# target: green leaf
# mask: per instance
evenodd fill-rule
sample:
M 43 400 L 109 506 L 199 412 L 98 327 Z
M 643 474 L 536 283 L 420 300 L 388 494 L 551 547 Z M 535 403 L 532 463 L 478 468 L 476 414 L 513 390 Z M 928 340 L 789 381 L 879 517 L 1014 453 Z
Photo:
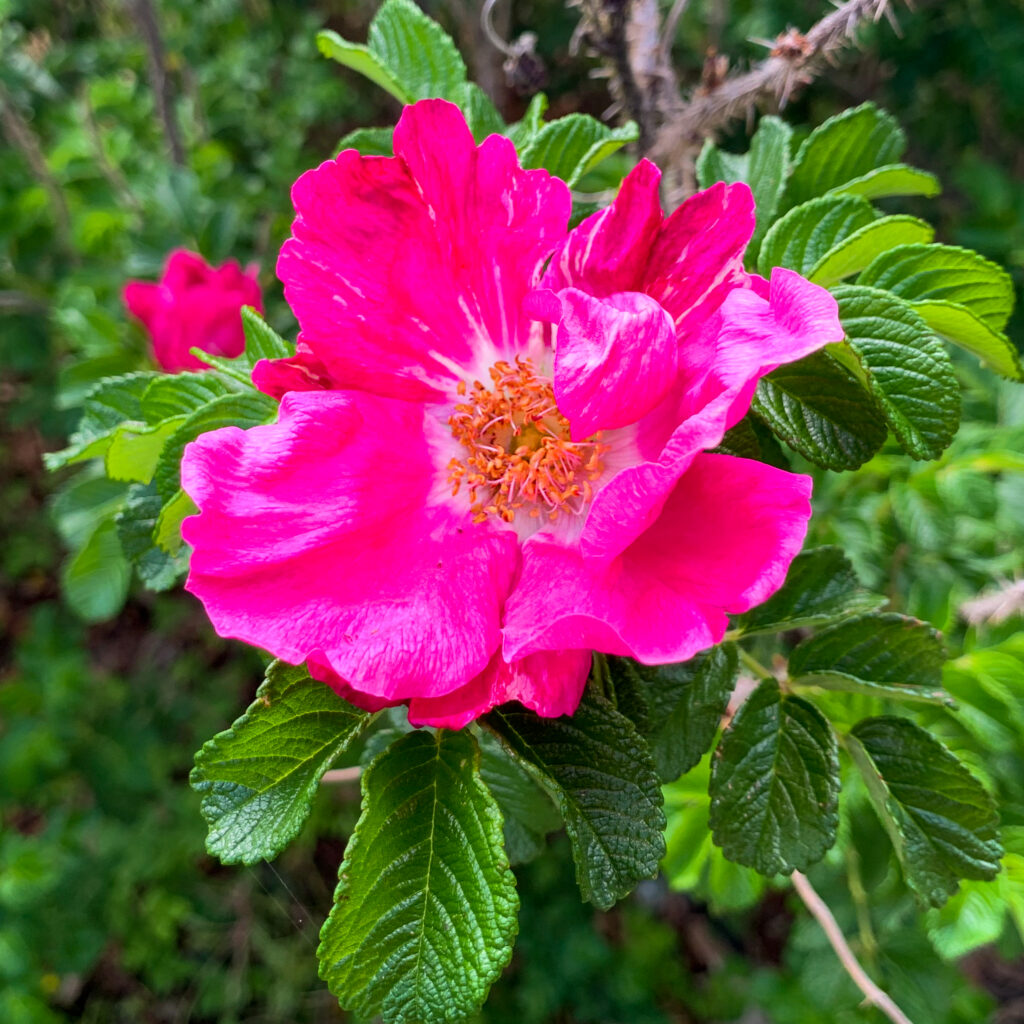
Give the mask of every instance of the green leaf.
M 908 301 L 939 300 L 964 306 L 996 332 L 1002 331 L 1013 309 L 1014 293 L 1011 278 L 1002 268 L 972 251 L 952 246 L 915 244 L 898 247 L 874 260 L 858 278 L 858 284 L 887 290 Z
M 657 773 L 663 782 L 670 782 L 695 766 L 713 743 L 739 671 L 735 644 L 724 644 L 713 648 L 684 663 L 659 666 L 645 666 L 627 658 L 610 658 L 609 664 L 616 691 L 624 684 L 640 691 L 647 715 L 641 730 L 649 744 Z
M 126 598 L 131 574 L 130 568 L 119 543 L 115 521 L 111 518 L 99 521 L 86 542 L 65 562 L 61 574 L 61 585 L 64 598 L 77 615 L 87 622 L 98 622 L 111 618 L 119 612 Z
M 748 181 L 755 199 L 757 224 L 751 243 L 756 253 L 778 210 L 790 167 L 789 155 L 792 130 L 788 124 L 775 116 L 763 116 L 752 139 L 748 157 Z
M 1012 639 L 993 648 L 976 649 L 944 665 L 943 684 L 960 705 L 957 721 L 988 753 L 1008 753 L 1018 752 L 1024 743 L 1024 633 L 1019 633 L 1016 648 Z
M 155 535 L 164 504 L 155 487 L 151 484 L 133 484 L 117 518 L 118 534 L 124 553 L 133 564 L 140 578 L 148 589 L 162 591 L 174 586 L 188 570 L 188 553 L 179 542 L 179 549 L 172 553 L 159 547 L 156 542 Z
M 153 539 L 157 547 L 171 555 L 175 555 L 182 549 L 181 525 L 185 518 L 198 512 L 198 508 L 187 493 L 180 489 L 172 498 L 165 503 L 158 514 L 153 533 Z
M 868 200 L 898 196 L 917 196 L 934 197 L 942 191 L 938 178 L 928 172 L 902 164 L 889 164 L 874 169 L 830 190 L 830 194 L 841 194 L 858 195 Z
M 770 633 L 825 624 L 877 608 L 886 602 L 884 597 L 865 591 L 861 586 L 848 559 L 839 547 L 827 546 L 802 552 L 793 560 L 782 588 L 765 602 L 734 619 L 734 627 L 744 636 Z
M 866 462 L 882 445 L 887 433 L 881 411 L 875 401 L 863 388 L 856 376 L 824 352 L 818 352 L 799 361 L 781 366 L 759 382 L 752 404 L 753 412 L 767 423 L 774 433 L 789 446 L 816 464 L 833 470 L 854 469 Z
M 59 452 L 44 454 L 44 463 L 48 469 L 55 470 L 66 465 L 104 454 L 118 425 L 128 421 L 141 422 L 143 418 L 141 402 L 142 396 L 150 382 L 160 375 L 153 372 L 140 372 L 100 381 L 86 396 L 81 419 L 66 448 Z
M 876 169 L 900 159 L 906 147 L 904 134 L 892 116 L 868 102 L 831 118 L 811 132 L 798 151 L 786 191 L 786 206 L 790 207 L 825 194 L 864 176 Z
M 340 869 L 334 907 L 321 933 L 320 973 L 342 1005 L 364 1019 L 380 1014 L 386 1024 L 462 1021 L 481 1005 L 491 984 L 511 958 L 518 904 L 514 881 L 503 849 L 501 813 L 478 772 L 479 755 L 470 732 L 415 731 L 396 741 L 376 759 L 362 777 L 363 810 Z
M 792 130 L 785 122 L 775 116 L 766 116 L 761 118 L 747 154 L 739 155 L 723 152 L 708 138 L 697 162 L 696 170 L 700 187 L 705 189 L 717 181 L 733 182 L 742 181 L 749 185 L 754 196 L 757 222 L 755 231 L 748 249 L 748 261 L 754 258 L 764 236 L 775 216 L 789 169 L 789 149 Z
M 791 468 L 789 460 L 776 437 L 763 422 L 753 414 L 749 414 L 727 431 L 719 445 L 711 451 L 753 459 L 786 470 Z
M 104 457 L 104 464 L 108 476 L 115 480 L 148 483 L 152 476 L 161 453 L 167 440 L 185 421 L 185 416 L 178 416 L 152 426 L 133 422 L 120 424 L 112 434 Z
M 98 522 L 116 516 L 125 499 L 126 489 L 123 482 L 112 481 L 100 474 L 96 465 L 85 468 L 64 483 L 53 499 L 51 511 L 54 522 L 63 541 L 70 548 L 78 548 L 85 544 Z
M 865 782 L 871 800 L 890 837 L 909 886 L 930 905 L 941 906 L 956 889 L 960 878 L 983 880 L 996 876 L 1002 851 L 997 832 L 998 817 L 993 802 L 982 786 L 940 742 L 907 719 L 885 716 L 858 722 L 847 738 L 848 749 Z
M 294 354 L 294 348 L 275 331 L 253 307 L 242 306 L 241 315 L 246 344 L 244 352 L 253 365 L 261 359 L 270 359 L 285 358 Z
M 251 706 L 228 730 L 217 735 L 197 753 L 189 783 L 202 797 L 201 811 L 208 825 L 207 850 L 226 864 L 252 864 L 274 857 L 300 832 L 323 774 L 373 717 L 342 700 L 326 684 L 312 679 L 304 668 L 272 662 Z
M 561 813 L 573 848 L 577 881 L 584 898 L 604 910 L 631 891 L 640 879 L 652 877 L 664 852 L 662 796 L 650 753 L 632 723 L 601 696 L 588 691 L 574 715 L 548 720 L 513 704 L 491 713 L 483 720 L 551 794 Z
M 476 142 L 480 143 L 491 134 L 502 134 L 506 129 L 505 122 L 486 93 L 475 82 L 464 82 L 454 92 L 452 98 L 463 112 Z
M 697 159 L 695 167 L 699 189 L 706 189 L 718 182 L 746 182 L 749 164 L 748 154 L 735 154 L 721 150 L 712 138 L 707 138 Z
M 215 372 L 204 371 L 195 373 L 188 372 L 172 375 L 162 375 L 153 380 L 146 389 L 141 400 L 141 415 L 148 424 L 157 425 L 168 419 L 193 412 L 214 399 L 241 390 L 238 382 Z
M 937 703 L 950 703 L 942 688 L 942 671 L 946 654 L 939 634 L 931 625 L 894 613 L 864 615 L 830 626 L 798 645 L 790 654 L 788 670 L 796 685 L 818 686 L 824 689 L 863 693 L 872 696 Z
M 836 841 L 839 780 L 837 745 L 831 727 L 816 708 L 797 697 L 782 697 L 777 681 L 766 678 L 740 708 L 717 748 L 712 770 L 710 822 L 714 839 L 728 858 L 767 875 L 802 870 L 817 862 Z
M 322 30 L 317 33 L 316 41 L 320 53 L 357 72 L 388 92 L 403 105 L 410 103 L 414 99 L 405 90 L 392 73 L 366 46 L 349 42 L 332 30 Z
M 1024 368 L 1017 348 L 1004 333 L 996 330 L 980 319 L 965 306 L 947 301 L 931 299 L 916 301 L 908 303 L 922 318 L 932 330 L 949 342 L 958 345 L 973 354 L 994 371 L 1012 380 L 1024 381 Z
M 180 488 L 180 465 L 185 446 L 201 434 L 226 426 L 250 427 L 267 422 L 277 414 L 278 403 L 262 393 L 251 391 L 243 393 L 230 394 L 214 400 L 190 415 L 168 440 L 159 459 L 153 478 L 158 492 L 165 502 L 173 498 Z
M 511 756 L 494 736 L 488 733 L 481 733 L 479 739 L 481 754 L 480 773 L 495 799 L 503 815 L 505 844 L 511 864 L 524 863 L 536 857 L 544 848 L 546 835 L 560 828 L 562 823 L 559 813 L 547 794 L 527 771 Z
M 867 201 L 853 196 L 830 196 L 813 200 L 791 210 L 772 225 L 764 239 L 758 257 L 758 272 L 766 277 L 774 266 L 788 267 L 806 275 L 812 271 L 837 245 L 872 222 L 878 216 Z
M 842 240 L 817 261 L 808 274 L 809 279 L 815 283 L 828 287 L 861 271 L 879 255 L 898 245 L 933 241 L 934 229 L 924 221 L 905 215 L 895 215 L 882 218 L 867 224 Z
M 710 757 L 705 759 L 675 782 L 664 787 L 666 806 L 666 853 L 662 867 L 669 884 L 673 889 L 686 891 L 709 906 L 714 914 L 747 909 L 758 901 L 765 889 L 765 879 L 755 871 L 728 860 L 714 843 L 709 825 L 710 799 L 708 793 L 710 782 Z
M 905 303 L 885 291 L 857 286 L 840 286 L 834 292 L 849 347 L 855 353 L 869 388 L 883 412 L 889 426 L 907 452 L 916 459 L 935 458 L 949 445 L 959 425 L 960 409 L 960 387 L 949 355 L 918 314 Z
M 458 88 L 467 80 L 466 67 L 452 40 L 436 21 L 427 16 L 413 0 L 385 0 L 370 24 L 368 36 L 368 50 L 394 77 L 408 98 L 404 103 L 435 96 L 456 101 Z
M 541 92 L 533 96 L 522 119 L 507 128 L 506 133 L 521 154 L 544 125 L 543 118 L 549 104 L 547 96 Z
M 390 127 L 369 127 L 357 129 L 345 135 L 339 142 L 336 148 L 339 153 L 347 149 L 354 149 L 364 155 L 371 155 L 388 157 L 393 156 L 393 137 L 394 129 Z
M 958 892 L 950 898 L 942 908 L 929 908 L 925 920 L 928 936 L 939 955 L 945 960 L 956 960 L 980 946 L 996 942 L 1001 936 L 1007 911 L 1004 895 L 1000 890 L 1001 875 L 994 883 L 965 880 L 960 884 Z
M 525 168 L 543 168 L 572 186 L 588 171 L 627 143 L 636 140 L 638 133 L 637 126 L 631 122 L 622 127 L 610 128 L 585 114 L 572 114 L 543 125 L 520 155 Z

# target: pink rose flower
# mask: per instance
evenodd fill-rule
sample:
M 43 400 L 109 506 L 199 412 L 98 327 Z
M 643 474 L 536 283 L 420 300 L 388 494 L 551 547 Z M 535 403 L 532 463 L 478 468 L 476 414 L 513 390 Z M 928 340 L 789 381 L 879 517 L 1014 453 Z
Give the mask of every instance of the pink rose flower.
M 189 351 L 196 346 L 209 354 L 234 358 L 244 351 L 245 341 L 240 312 L 242 306 L 249 305 L 262 312 L 262 303 L 255 267 L 243 271 L 237 262 L 230 261 L 215 269 L 197 254 L 178 249 L 169 254 L 162 277 L 158 283 L 131 281 L 124 287 L 123 298 L 127 310 L 144 325 L 152 340 L 154 356 L 161 368 L 170 373 L 206 369 L 205 365 Z
M 784 269 L 767 281 L 745 274 L 741 256 L 754 228 L 753 201 L 746 185 L 715 185 L 664 219 L 658 200 L 659 170 L 644 161 L 627 177 L 615 202 L 566 235 L 571 203 L 567 185 L 541 170 L 522 170 L 510 140 L 495 135 L 476 146 L 457 107 L 432 99 L 406 108 L 395 132 L 393 159 L 346 152 L 301 176 L 292 190 L 297 216 L 277 268 L 301 327 L 296 357 L 257 365 L 254 380 L 282 400 L 278 423 L 212 431 L 187 446 L 182 481 L 201 512 L 183 525 L 193 551 L 188 589 L 202 600 L 219 634 L 247 641 L 309 670 L 348 699 L 370 709 L 405 702 L 412 723 L 458 728 L 504 701 L 518 701 L 545 717 L 570 713 L 578 706 L 594 649 L 653 664 L 683 661 L 722 639 L 730 613 L 743 612 L 776 591 L 801 546 L 810 514 L 810 479 L 754 461 L 706 452 L 745 414 L 760 376 L 844 336 L 831 295 Z

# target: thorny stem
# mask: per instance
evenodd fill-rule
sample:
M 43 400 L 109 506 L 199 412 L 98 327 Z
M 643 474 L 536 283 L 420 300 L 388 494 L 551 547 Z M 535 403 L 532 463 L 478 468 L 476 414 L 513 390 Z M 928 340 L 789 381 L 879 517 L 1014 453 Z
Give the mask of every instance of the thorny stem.
M 877 1008 L 894 1024 L 914 1024 L 910 1020 L 889 996 L 874 983 L 857 960 L 849 946 L 831 911 L 804 875 L 798 871 L 793 871 L 792 878 L 794 889 L 825 933 L 843 968 L 865 996 L 867 1003 Z
M 835 57 L 840 51 L 853 42 L 858 27 L 866 21 L 876 21 L 885 15 L 892 19 L 889 0 L 848 0 L 821 19 L 804 34 L 793 34 L 789 45 L 784 45 L 782 37 L 770 56 L 746 73 L 728 78 L 722 83 L 669 112 L 651 155 L 656 160 L 671 155 L 681 147 L 694 146 L 736 118 L 747 116 L 756 105 L 770 99 L 783 105 L 795 91 L 811 82 Z
M 696 187 L 692 164 L 704 139 L 712 136 L 734 119 L 749 116 L 757 105 L 784 105 L 791 96 L 818 76 L 844 49 L 854 43 L 859 25 L 885 17 L 894 23 L 890 0 L 844 0 L 803 34 L 793 30 L 779 34 L 768 57 L 745 73 L 706 80 L 686 101 L 679 96 L 671 55 L 671 42 L 687 0 L 675 0 L 661 29 L 656 0 L 569 0 L 579 4 L 583 12 L 577 34 L 609 64 L 612 96 L 640 124 L 640 150 L 660 165 L 677 185 L 668 191 L 671 207 Z

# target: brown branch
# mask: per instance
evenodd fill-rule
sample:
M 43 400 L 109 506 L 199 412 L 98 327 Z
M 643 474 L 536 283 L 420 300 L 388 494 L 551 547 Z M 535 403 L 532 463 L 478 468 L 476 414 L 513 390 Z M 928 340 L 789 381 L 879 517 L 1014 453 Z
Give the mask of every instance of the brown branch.
M 185 165 L 185 154 L 173 108 L 173 98 L 166 70 L 166 57 L 156 12 L 150 0 L 128 0 L 128 6 L 147 47 L 150 83 L 153 91 L 157 113 L 174 163 L 180 166 Z
M 864 995 L 867 1003 L 877 1008 L 895 1024 L 913 1024 L 910 1020 L 888 995 L 874 983 L 857 960 L 849 946 L 831 911 L 804 875 L 798 871 L 792 873 L 792 882 L 795 890 L 825 933 L 844 969 Z
M 736 118 L 745 117 L 757 106 L 768 101 L 783 104 L 800 88 L 810 83 L 845 48 L 854 42 L 857 30 L 865 21 L 877 21 L 885 15 L 891 19 L 890 0 L 847 0 L 803 34 L 791 30 L 778 38 L 770 56 L 748 72 L 727 78 L 701 95 L 696 95 L 667 115 L 650 154 L 655 161 L 671 163 Z

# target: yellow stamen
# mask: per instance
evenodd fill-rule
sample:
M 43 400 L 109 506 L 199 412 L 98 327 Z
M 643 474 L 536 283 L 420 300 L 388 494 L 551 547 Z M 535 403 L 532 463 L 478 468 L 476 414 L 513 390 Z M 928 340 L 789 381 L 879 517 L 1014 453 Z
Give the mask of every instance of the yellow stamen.
M 463 459 L 453 458 L 448 467 L 453 497 L 465 483 L 475 523 L 493 515 L 510 524 L 517 511 L 530 504 L 527 514 L 535 519 L 544 514 L 553 521 L 563 512 L 580 515 L 593 495 L 592 483 L 603 471 L 602 457 L 607 450 L 598 433 L 580 443 L 571 440 L 568 420 L 557 410 L 551 379 L 537 375 L 529 359 L 517 358 L 515 364 L 500 360 L 488 371 L 493 385 L 489 388 L 479 381 L 458 383 L 457 394 L 468 399 L 456 405 L 448 421 L 455 437 L 468 452 Z

